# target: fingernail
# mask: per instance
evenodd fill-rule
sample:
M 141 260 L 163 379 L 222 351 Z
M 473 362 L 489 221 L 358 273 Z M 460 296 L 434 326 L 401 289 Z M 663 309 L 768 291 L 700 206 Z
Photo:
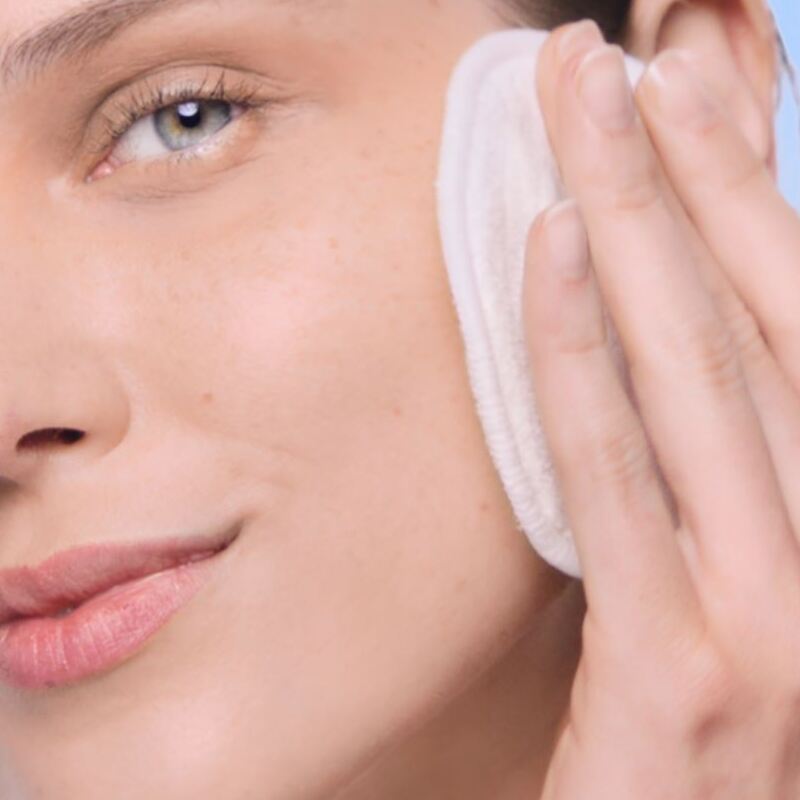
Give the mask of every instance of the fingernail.
M 585 19 L 569 26 L 559 41 L 557 49 L 560 62 L 564 64 L 573 57 L 605 43 L 604 37 L 596 22 L 590 19 Z
M 585 111 L 597 126 L 606 132 L 619 132 L 632 127 L 636 117 L 635 103 L 625 68 L 623 50 L 617 45 L 608 45 L 586 54 L 576 74 L 577 90 Z
M 650 64 L 645 73 L 645 78 L 656 90 L 656 97 L 659 107 L 666 116 L 676 123 L 700 127 L 715 118 L 715 105 L 710 95 L 703 85 L 699 75 L 692 69 L 690 56 L 676 49 L 668 49 L 659 54 Z
M 569 199 L 555 205 L 547 211 L 543 222 L 548 252 L 553 268 L 559 272 L 564 279 L 577 281 L 587 277 L 589 271 L 590 255 L 589 242 L 585 227 L 575 200 Z

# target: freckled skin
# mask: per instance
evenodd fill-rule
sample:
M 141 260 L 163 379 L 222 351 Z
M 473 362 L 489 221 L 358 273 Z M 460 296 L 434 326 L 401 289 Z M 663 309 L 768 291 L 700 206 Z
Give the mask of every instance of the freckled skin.
M 33 561 L 77 543 L 162 536 L 236 511 L 247 521 L 226 566 L 136 656 L 104 676 L 32 697 L 0 687 L 0 794 L 12 800 L 323 798 L 419 798 L 443 796 L 482 797 L 523 763 L 529 788 L 540 779 L 577 656 L 581 609 L 578 586 L 550 569 L 532 551 L 515 523 L 484 443 L 469 391 L 460 337 L 439 248 L 433 191 L 444 90 L 455 59 L 475 38 L 505 25 L 479 0 L 341 0 L 305 14 L 278 3 L 230 1 L 230 8 L 203 2 L 132 30 L 99 61 L 68 67 L 8 96 L 0 130 L 0 375 L 0 419 L 12 440 L 39 428 L 60 425 L 87 433 L 77 444 L 17 455 L 4 440 L 4 467 L 16 484 L 0 497 L 3 565 Z M 84 108 L 99 74 L 131 80 L 131 63 L 149 64 L 147 47 L 168 54 L 177 42 L 217 41 L 240 52 L 255 75 L 275 74 L 301 100 L 257 136 L 244 126 L 213 169 L 196 163 L 146 172 L 131 164 L 91 185 L 78 184 L 63 137 Z M 23 3 L 0 0 L 0 33 L 12 35 L 80 3 L 76 0 Z

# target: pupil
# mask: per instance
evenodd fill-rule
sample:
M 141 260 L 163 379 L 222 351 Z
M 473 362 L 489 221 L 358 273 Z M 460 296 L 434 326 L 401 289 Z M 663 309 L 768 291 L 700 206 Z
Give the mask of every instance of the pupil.
M 179 104 L 176 109 L 179 118 L 182 125 L 188 128 L 194 128 L 199 126 L 202 122 L 202 113 L 200 103 L 196 101 L 191 101 Z

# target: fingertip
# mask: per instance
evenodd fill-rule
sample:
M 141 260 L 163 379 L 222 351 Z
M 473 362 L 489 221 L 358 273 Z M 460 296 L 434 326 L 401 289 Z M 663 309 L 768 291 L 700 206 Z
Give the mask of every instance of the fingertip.
M 561 61 L 569 58 L 575 52 L 584 48 L 588 44 L 599 44 L 605 41 L 602 31 L 594 19 L 588 17 L 567 22 L 554 28 L 548 40 L 549 46 Z
M 567 198 L 550 207 L 542 219 L 542 225 L 550 268 L 555 270 L 561 279 L 569 282 L 585 280 L 589 272 L 590 253 L 588 234 L 577 201 L 572 198 Z
M 564 95 L 564 83 L 570 71 L 574 70 L 584 54 L 604 44 L 605 40 L 602 31 L 593 19 L 583 19 L 559 26 L 552 31 L 545 41 L 539 53 L 535 79 L 535 87 L 543 120 L 551 148 L 556 155 L 561 148 L 560 121 L 560 100 Z
M 582 348 L 603 340 L 601 312 L 598 293 L 593 284 L 588 234 L 577 202 L 571 198 L 558 202 L 544 210 L 536 219 L 530 229 L 523 291 L 527 330 L 528 346 L 541 351 L 568 351 Z
M 552 206 L 548 206 L 540 211 L 535 217 L 528 229 L 525 252 L 526 254 L 526 262 L 531 263 L 533 254 L 541 248 L 541 243 L 545 219 L 549 211 Z

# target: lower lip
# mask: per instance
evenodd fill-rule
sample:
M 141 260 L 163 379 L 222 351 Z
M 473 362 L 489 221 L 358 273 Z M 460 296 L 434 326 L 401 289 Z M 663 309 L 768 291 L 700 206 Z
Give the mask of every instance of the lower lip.
M 216 553 L 199 560 L 116 586 L 82 604 L 68 615 L 61 617 L 34 617 L 17 620 L 0 626 L 0 682 L 26 690 L 60 687 L 95 675 L 115 667 L 132 656 L 184 605 L 208 582 L 218 561 Z

